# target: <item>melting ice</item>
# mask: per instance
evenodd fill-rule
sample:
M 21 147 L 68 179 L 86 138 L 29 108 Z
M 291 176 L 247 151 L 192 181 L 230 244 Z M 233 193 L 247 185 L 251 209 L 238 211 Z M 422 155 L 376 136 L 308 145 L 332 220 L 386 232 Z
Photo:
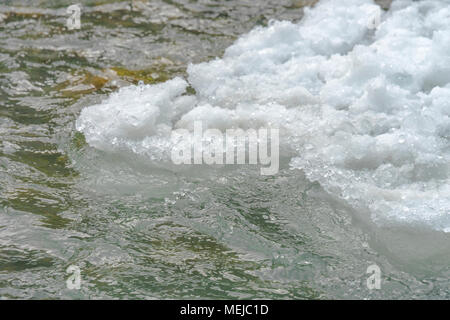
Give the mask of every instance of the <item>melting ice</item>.
M 127 150 L 163 162 L 170 161 L 170 133 L 177 128 L 193 129 L 194 121 L 202 120 L 204 128 L 256 128 L 267 126 L 280 128 L 280 143 L 295 154 L 290 161 L 291 169 L 302 169 L 311 181 L 317 181 L 329 192 L 355 206 L 369 209 L 373 220 L 382 223 L 388 221 L 417 223 L 450 233 L 450 2 L 446 0 L 427 0 L 416 2 L 409 0 L 395 0 L 389 11 L 382 13 L 380 25 L 376 29 L 368 28 L 369 22 L 378 7 L 370 0 L 322 0 L 312 8 L 306 8 L 304 18 L 297 24 L 285 21 L 272 21 L 268 27 L 259 27 L 242 36 L 226 51 L 223 58 L 187 67 L 187 79 L 176 78 L 161 84 L 124 87 L 100 104 L 84 108 L 76 124 L 77 130 L 82 131 L 91 147 L 111 152 Z M 186 89 L 190 85 L 195 89 L 196 95 L 187 95 Z

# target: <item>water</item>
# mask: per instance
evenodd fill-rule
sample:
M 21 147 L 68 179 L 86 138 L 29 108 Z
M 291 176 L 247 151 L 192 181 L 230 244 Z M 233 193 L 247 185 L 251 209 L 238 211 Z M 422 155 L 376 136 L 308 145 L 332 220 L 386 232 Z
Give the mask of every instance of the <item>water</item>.
M 194 88 L 188 88 L 188 96 L 196 93 L 202 100 L 221 99 L 220 94 L 209 95 L 207 85 L 214 84 L 214 79 L 205 79 L 217 70 L 212 67 L 201 74 L 201 66 L 190 66 L 187 64 L 211 61 L 214 57 L 221 57 L 226 49 L 243 34 L 259 26 L 265 27 L 270 19 L 300 22 L 306 1 L 83 1 L 82 30 L 69 31 L 65 28 L 67 6 L 72 3 L 63 1 L 6 1 L 0 6 L 0 298 L 450 298 L 450 234 L 443 232 L 448 227 L 445 180 L 433 180 L 430 193 L 441 200 L 426 204 L 441 204 L 445 211 L 436 218 L 424 219 L 413 202 L 411 205 L 419 219 L 398 219 L 360 201 L 366 194 L 355 196 L 354 202 L 334 190 L 343 179 L 323 179 L 328 176 L 316 164 L 317 157 L 326 164 L 333 174 L 342 168 L 323 151 L 318 141 L 305 145 L 299 139 L 284 144 L 279 173 L 274 176 L 261 176 L 258 166 L 192 167 L 174 168 L 164 157 L 165 148 L 156 149 L 160 144 L 150 144 L 151 148 L 117 150 L 106 137 L 122 126 L 121 118 L 105 112 L 106 125 L 99 133 L 100 143 L 96 145 L 91 135 L 76 130 L 82 109 L 104 102 L 108 95 L 140 80 L 147 84 L 161 83 L 176 77 L 191 78 Z M 368 290 L 366 269 L 375 263 L 382 271 L 381 290 Z M 69 265 L 80 266 L 82 280 L 80 290 L 68 290 L 66 282 Z M 148 86 L 130 87 L 122 106 L 133 110 L 133 101 Z M 406 71 L 392 81 L 414 91 Z M 231 96 L 231 101 L 214 102 L 230 109 L 242 96 Z M 448 144 L 435 147 L 435 156 L 447 156 Z M 442 179 L 448 177 L 448 166 L 436 161 Z M 367 162 L 354 160 L 345 169 L 367 166 Z M 407 179 L 405 188 L 419 192 L 423 189 Z M 254 94 L 250 102 L 263 101 L 256 90 L 246 86 Z M 445 104 L 439 104 L 440 91 L 434 101 L 445 111 Z M 199 69 L 199 84 L 191 77 Z M 408 136 L 399 136 L 398 143 L 407 142 Z M 184 117 L 186 127 L 194 118 Z M 425 86 L 415 90 L 431 93 Z M 311 157 L 298 157 L 298 150 Z M 431 206 L 427 212 L 440 212 Z M 430 182 L 429 176 L 417 180 Z M 428 136 L 420 130 L 418 137 Z

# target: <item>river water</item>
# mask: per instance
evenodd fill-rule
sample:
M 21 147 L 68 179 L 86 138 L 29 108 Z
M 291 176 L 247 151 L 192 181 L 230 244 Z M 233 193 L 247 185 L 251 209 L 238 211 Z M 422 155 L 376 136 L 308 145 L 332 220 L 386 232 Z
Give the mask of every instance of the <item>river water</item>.
M 143 1 L 82 0 L 81 30 L 68 30 L 66 26 L 68 1 L 6 0 L 0 6 L 0 299 L 106 299 L 111 298 L 144 299 L 204 298 L 271 299 L 311 299 L 450 298 L 450 242 L 448 216 L 424 216 L 413 203 L 410 207 L 420 217 L 405 221 L 383 216 L 380 223 L 370 206 L 333 192 L 335 186 L 316 176 L 326 177 L 320 169 L 314 171 L 290 150 L 282 154 L 279 174 L 263 177 L 256 166 L 194 167 L 182 171 L 134 152 L 97 147 L 95 138 L 76 126 L 82 110 L 100 103 L 120 88 L 138 84 L 158 84 L 176 77 L 188 78 L 187 66 L 220 58 L 234 41 L 254 28 L 265 31 L 271 19 L 301 22 L 304 7 L 315 1 L 269 0 L 260 1 L 168 0 Z M 372 291 L 367 286 L 367 267 L 377 265 L 381 271 L 381 289 Z M 79 290 L 67 288 L 68 266 L 80 267 L 81 283 Z M 442 200 L 439 211 L 448 214 L 445 184 L 430 191 Z M 132 92 L 123 96 L 125 109 L 134 102 Z M 450 174 L 448 165 L 438 172 L 445 178 Z M 448 139 L 441 156 L 448 158 Z M 112 111 L 104 119 L 117 119 Z M 379 1 L 386 10 L 389 1 Z M 104 122 L 115 129 L 116 122 Z M 191 91 L 201 91 L 201 83 Z M 316 153 L 324 162 L 330 159 Z M 106 137 L 105 131 L 95 133 Z

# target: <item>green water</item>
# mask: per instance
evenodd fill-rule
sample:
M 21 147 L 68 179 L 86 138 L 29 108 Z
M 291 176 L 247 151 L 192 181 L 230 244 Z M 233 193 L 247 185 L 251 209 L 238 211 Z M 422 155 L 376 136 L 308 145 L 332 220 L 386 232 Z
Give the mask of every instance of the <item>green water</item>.
M 86 145 L 83 135 L 74 131 L 74 122 L 82 108 L 98 102 L 119 87 L 140 81 L 155 83 L 184 74 L 188 63 L 207 61 L 221 54 L 238 36 L 274 18 L 298 21 L 302 15 L 302 6 L 309 1 L 274 0 L 258 1 L 169 0 L 153 1 L 82 1 L 81 30 L 68 31 L 66 27 L 66 8 L 72 1 L 7 1 L 0 3 L 0 298 L 66 299 L 237 298 L 303 299 L 318 298 L 450 298 L 449 235 L 426 230 L 375 226 L 360 213 L 326 194 L 318 184 L 307 181 L 301 172 L 289 170 L 288 159 L 282 160 L 280 173 L 272 177 L 259 176 L 258 168 L 239 166 L 222 169 L 197 167 L 184 174 L 167 171 L 131 155 L 105 154 Z M 370 291 L 366 285 L 368 265 L 376 264 L 382 269 L 382 289 Z M 67 288 L 67 267 L 77 265 L 81 271 L 81 288 L 77 290 Z

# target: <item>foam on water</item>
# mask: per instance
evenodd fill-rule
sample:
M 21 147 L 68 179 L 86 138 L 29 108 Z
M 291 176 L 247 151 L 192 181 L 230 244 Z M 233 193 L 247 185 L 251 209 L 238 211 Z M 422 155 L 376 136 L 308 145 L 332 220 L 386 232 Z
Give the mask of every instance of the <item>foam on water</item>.
M 132 151 L 159 161 L 170 161 L 170 133 L 177 128 L 192 129 L 194 121 L 202 119 L 204 128 L 257 128 L 263 126 L 277 126 L 283 132 L 279 142 L 297 154 L 291 160 L 291 168 L 303 170 L 311 181 L 318 181 L 329 192 L 344 199 L 354 206 L 368 208 L 376 222 L 391 221 L 424 224 L 450 233 L 450 4 L 448 0 L 395 1 L 389 11 L 382 13 L 380 25 L 374 30 L 367 26 L 378 8 L 371 0 L 350 0 L 342 1 L 322 0 L 313 9 L 306 9 L 304 18 L 298 23 L 272 21 L 267 28 L 259 27 L 244 35 L 226 50 L 223 58 L 187 67 L 188 80 L 177 78 L 158 85 L 134 86 L 123 88 L 101 103 L 84 109 L 76 123 L 77 129 L 85 134 L 87 142 L 93 147 L 108 151 Z M 195 89 L 196 95 L 187 95 L 186 88 L 190 85 Z

